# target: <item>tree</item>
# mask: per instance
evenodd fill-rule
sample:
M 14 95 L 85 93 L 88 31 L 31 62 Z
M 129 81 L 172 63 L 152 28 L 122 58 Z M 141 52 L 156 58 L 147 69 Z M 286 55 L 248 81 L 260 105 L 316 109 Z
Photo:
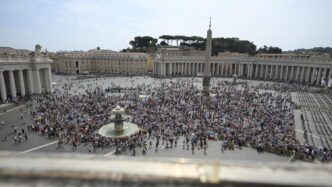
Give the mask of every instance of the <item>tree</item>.
M 156 47 L 156 45 L 158 41 L 158 39 L 156 39 L 150 36 L 146 36 L 140 37 L 142 36 L 136 36 L 133 40 L 128 43 L 132 46 L 132 50 L 130 51 L 141 52 L 154 51 Z M 150 49 L 153 48 L 152 50 Z
M 282 49 L 281 49 L 277 47 L 271 47 L 273 46 L 267 47 L 265 44 L 263 47 L 258 49 L 257 52 L 258 53 L 265 53 L 276 54 L 280 54 L 282 53 Z
M 166 40 L 168 45 L 170 45 L 173 43 L 171 42 L 171 44 L 168 42 L 173 40 L 174 40 L 174 37 L 170 35 L 163 35 L 159 37 L 159 39 L 163 39 Z
M 161 46 L 165 46 L 168 45 L 165 41 L 161 41 L 160 44 Z

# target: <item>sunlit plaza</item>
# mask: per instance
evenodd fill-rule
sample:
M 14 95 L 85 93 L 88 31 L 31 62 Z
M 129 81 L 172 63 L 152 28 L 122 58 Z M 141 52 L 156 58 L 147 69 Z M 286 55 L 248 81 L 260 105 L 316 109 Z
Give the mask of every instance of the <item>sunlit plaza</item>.
M 312 161 L 309 152 L 304 158 L 291 152 L 282 153 L 270 150 L 259 151 L 256 143 L 252 145 L 248 142 L 227 144 L 232 140 L 221 136 L 228 134 L 225 120 L 236 121 L 233 113 L 224 112 L 221 119 L 212 117 L 214 113 L 212 108 L 209 121 L 199 120 L 186 122 L 190 125 L 200 126 L 208 122 L 225 128 L 223 132 L 207 129 L 205 135 L 194 144 L 193 132 L 199 134 L 199 130 L 185 130 L 182 116 L 172 112 L 173 107 L 167 107 L 167 103 L 158 111 L 139 108 L 155 99 L 164 99 L 178 91 L 193 94 L 190 99 L 201 97 L 202 78 L 196 77 L 159 79 L 148 77 L 104 77 L 86 78 L 78 76 L 65 76 L 53 75 L 53 96 L 38 97 L 19 106 L 12 104 L 2 106 L 1 120 L 4 124 L 0 133 L 3 138 L 0 144 L 2 150 L 15 151 L 17 155 L 31 154 L 41 152 L 49 152 L 74 154 L 78 153 L 93 154 L 108 157 L 114 157 L 126 155 L 132 157 L 155 157 L 188 158 L 251 161 L 260 161 L 293 162 Z M 290 135 L 298 145 L 319 148 L 315 150 L 331 147 L 330 132 L 331 126 L 331 93 L 327 90 L 310 87 L 300 87 L 290 84 L 249 80 L 237 80 L 239 84 L 232 85 L 233 78 L 211 78 L 212 91 L 211 100 L 228 93 L 228 90 L 237 93 L 234 89 L 250 92 L 271 97 L 266 103 L 273 102 L 273 98 L 281 97 L 286 98 L 284 102 L 290 107 L 287 124 Z M 84 134 L 81 130 L 73 129 L 74 134 L 70 134 L 69 130 L 57 123 L 61 121 L 65 124 L 71 124 L 82 130 L 94 126 L 100 127 L 108 123 L 112 114 L 111 109 L 118 105 L 126 108 L 126 112 L 132 116 L 129 120 L 134 123 L 138 122 L 141 134 L 137 137 L 128 135 L 127 140 L 135 139 L 135 145 L 124 144 L 120 147 L 114 139 L 105 139 L 98 143 L 86 138 L 92 134 Z M 195 103 L 185 103 L 185 95 L 178 95 L 182 97 L 177 105 L 183 107 L 192 107 Z M 161 123 L 166 130 L 157 129 L 155 115 L 161 115 Z M 96 130 L 92 130 L 93 138 L 102 138 Z M 229 102 L 234 104 L 242 100 L 241 97 Z M 76 100 L 88 96 L 92 101 Z M 57 113 L 51 114 L 49 108 L 54 108 Z M 174 119 L 169 121 L 162 116 L 164 115 Z M 221 85 L 226 92 L 218 92 Z M 206 144 L 200 145 L 201 140 L 207 140 Z M 227 127 L 239 134 L 238 130 Z M 57 97 L 57 102 L 50 102 Z M 148 119 L 143 123 L 139 120 Z M 168 123 L 174 123 L 179 125 L 175 126 Z M 316 161 L 322 159 L 317 156 Z M 174 139 L 172 145 L 170 139 Z M 191 118 L 196 118 L 191 114 Z M 261 128 L 261 124 L 256 127 Z M 71 115 L 64 116 L 67 113 Z M 62 118 L 57 120 L 53 118 Z M 191 112 L 195 110 L 187 110 Z M 25 135 L 21 134 L 21 130 Z

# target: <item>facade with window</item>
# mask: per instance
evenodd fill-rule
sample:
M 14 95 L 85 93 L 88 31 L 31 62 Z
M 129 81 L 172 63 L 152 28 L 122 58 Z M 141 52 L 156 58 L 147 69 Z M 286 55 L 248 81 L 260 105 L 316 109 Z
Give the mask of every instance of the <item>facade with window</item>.
M 57 73 L 68 74 L 74 75 L 77 74 L 96 74 L 119 75 L 143 75 L 153 70 L 153 63 L 147 63 L 153 59 L 147 53 L 122 53 L 109 50 L 93 49 L 94 50 L 84 51 L 62 52 L 56 53 L 55 64 L 55 69 Z

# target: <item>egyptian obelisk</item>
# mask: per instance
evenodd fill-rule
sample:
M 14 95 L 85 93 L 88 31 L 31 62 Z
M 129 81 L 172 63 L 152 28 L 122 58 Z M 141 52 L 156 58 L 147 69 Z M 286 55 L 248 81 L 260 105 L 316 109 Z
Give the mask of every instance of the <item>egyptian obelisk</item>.
M 210 84 L 210 63 L 211 57 L 212 39 L 211 23 L 211 19 L 210 17 L 209 28 L 207 32 L 206 50 L 205 57 L 204 71 L 203 84 L 203 94 L 207 96 L 209 96 Z

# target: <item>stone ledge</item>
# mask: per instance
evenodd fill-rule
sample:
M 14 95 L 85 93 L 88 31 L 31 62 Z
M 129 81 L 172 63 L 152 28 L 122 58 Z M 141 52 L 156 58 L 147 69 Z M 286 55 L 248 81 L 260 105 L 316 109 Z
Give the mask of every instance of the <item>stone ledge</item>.
M 330 186 L 332 183 L 332 165 L 299 164 L 263 163 L 256 162 L 252 163 L 246 162 L 222 162 L 214 160 L 172 159 L 167 158 L 155 159 L 151 159 L 127 157 L 117 157 L 107 158 L 100 156 L 95 156 L 80 154 L 73 155 L 67 154 L 34 154 L 23 156 L 15 157 L 9 152 L 0 154 L 0 186 L 33 186 L 39 184 L 48 184 L 45 186 L 66 186 L 70 184 L 79 184 L 74 186 L 104 186 L 104 184 L 122 186 L 153 186 L 157 185 L 168 186 L 212 186 L 210 185 L 255 186 L 279 185 L 288 186 Z

